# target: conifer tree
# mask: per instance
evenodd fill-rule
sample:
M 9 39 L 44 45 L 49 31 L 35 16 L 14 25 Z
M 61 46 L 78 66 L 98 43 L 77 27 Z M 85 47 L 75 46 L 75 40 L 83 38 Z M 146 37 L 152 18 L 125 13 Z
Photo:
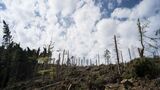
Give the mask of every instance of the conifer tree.
M 111 56 L 109 55 L 111 54 L 109 50 L 107 48 L 104 53 L 105 63 L 105 64 L 109 64 L 111 62 L 109 61 Z
M 6 24 L 6 23 L 3 19 L 3 23 L 4 27 L 3 25 L 3 31 L 4 35 L 3 36 L 3 40 L 2 45 L 6 47 L 8 47 L 12 41 L 12 38 L 11 33 L 9 29 L 8 24 Z

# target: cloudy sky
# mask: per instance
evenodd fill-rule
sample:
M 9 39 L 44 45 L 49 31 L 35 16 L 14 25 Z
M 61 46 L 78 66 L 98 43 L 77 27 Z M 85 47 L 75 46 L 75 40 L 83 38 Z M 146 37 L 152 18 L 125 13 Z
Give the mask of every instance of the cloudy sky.
M 128 60 L 129 56 L 127 52 L 130 47 L 133 58 L 134 57 L 138 56 L 136 52 L 138 47 L 140 47 L 139 42 L 137 26 L 137 17 L 144 23 L 149 23 L 149 27 L 146 29 L 149 35 L 153 35 L 154 31 L 160 28 L 160 0 L 0 0 L 0 42 L 2 42 L 2 35 L 3 37 L 2 29 L 3 25 L 1 20 L 5 20 L 8 23 L 13 36 L 13 40 L 18 43 L 20 43 L 22 47 L 26 48 L 27 46 L 31 48 L 35 48 L 42 47 L 48 44 L 51 40 L 55 42 L 55 50 L 64 50 L 62 49 L 70 50 L 71 54 L 78 57 L 82 57 L 84 56 L 88 58 L 94 58 L 98 53 L 102 57 L 105 49 L 109 49 L 112 53 L 112 57 L 114 57 L 113 36 L 116 35 L 120 37 L 118 41 L 119 45 L 119 49 L 123 52 L 124 58 L 126 60 Z

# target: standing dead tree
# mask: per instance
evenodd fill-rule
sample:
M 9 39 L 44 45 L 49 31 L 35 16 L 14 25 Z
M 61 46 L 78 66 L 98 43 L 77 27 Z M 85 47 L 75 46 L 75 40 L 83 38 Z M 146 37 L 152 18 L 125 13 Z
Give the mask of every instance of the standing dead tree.
M 122 66 L 122 70 L 124 70 L 125 62 L 124 64 L 123 55 L 122 49 L 120 52 L 121 54 Z
M 96 58 L 96 67 L 98 64 L 98 62 Z
M 83 66 L 87 65 L 86 64 L 86 59 L 87 58 L 83 57 Z
M 160 29 L 156 30 L 155 36 L 156 34 L 157 38 L 154 38 L 154 39 L 156 43 L 156 49 L 157 51 L 156 51 L 159 59 L 160 57 L 160 52 L 158 50 L 160 49 L 160 42 L 159 44 L 160 38 Z M 154 55 L 154 57 L 155 57 L 155 56 Z
M 100 55 L 98 54 L 97 56 L 98 60 L 97 58 L 98 62 L 98 65 L 100 65 Z
M 90 58 L 90 67 L 92 64 L 92 60 Z
M 67 53 L 67 66 L 71 66 L 70 56 L 69 55 L 69 50 Z
M 122 64 L 124 64 L 123 55 L 122 50 L 121 52 L 121 56 Z
M 146 42 L 145 43 L 149 45 L 152 49 L 153 50 L 155 51 L 152 51 L 153 57 L 160 57 L 159 53 L 160 49 L 159 51 L 160 47 L 160 41 L 159 43 L 160 39 L 160 29 L 157 30 L 155 30 L 155 36 L 154 34 L 151 38 L 151 36 L 147 36 L 145 35 L 144 37 L 150 40 L 152 43 Z
M 142 26 L 139 19 L 138 20 L 137 24 L 139 33 L 141 46 L 143 48 L 138 48 L 139 55 L 142 59 L 144 56 L 144 48 L 145 50 L 144 41 L 144 28 L 147 26 Z
M 59 53 L 58 59 L 56 65 L 56 76 L 57 78 L 55 79 L 59 80 L 60 78 L 60 70 L 61 72 L 60 66 L 61 54 Z
M 47 62 L 51 64 L 52 57 L 52 53 L 54 46 L 54 42 L 50 41 L 50 44 L 48 46 L 48 55 L 49 61 Z
M 117 40 L 116 35 L 114 35 L 114 40 L 116 53 L 117 58 L 117 62 L 118 72 L 119 76 L 121 73 L 120 66 L 119 55 L 118 51 Z
M 62 64 L 63 66 L 64 62 L 65 50 L 63 50 L 62 57 Z
M 83 59 L 80 59 L 81 66 L 83 66 Z
M 130 48 L 128 48 L 128 51 L 129 55 L 131 61 L 132 58 Z

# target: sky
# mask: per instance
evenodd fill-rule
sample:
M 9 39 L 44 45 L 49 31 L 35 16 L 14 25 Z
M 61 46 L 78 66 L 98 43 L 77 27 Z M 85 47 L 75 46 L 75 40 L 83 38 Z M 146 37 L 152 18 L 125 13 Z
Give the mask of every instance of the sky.
M 3 31 L 2 29 L 3 27 L 2 20 L 5 20 L 9 25 L 14 42 L 20 43 L 23 48 L 29 47 L 33 49 L 37 49 L 39 47 L 43 47 L 49 45 L 50 41 L 55 42 L 54 54 L 56 57 L 57 51 L 61 51 L 64 49 L 70 51 L 71 55 L 78 57 L 84 57 L 88 58 L 95 59 L 98 53 L 100 56 L 102 64 L 104 57 L 103 59 L 104 50 L 106 49 L 110 50 L 112 58 L 112 62 L 115 62 L 115 58 L 114 43 L 113 36 L 117 34 L 118 40 L 118 47 L 121 52 L 122 50 L 123 57 L 125 61 L 129 60 L 128 49 L 129 48 L 131 49 L 131 53 L 133 58 L 138 56 L 137 52 L 137 48 L 141 47 L 139 41 L 137 25 L 137 19 L 139 18 L 144 25 L 148 23 L 148 27 L 146 29 L 148 36 L 154 36 L 154 31 L 160 28 L 160 0 L 0 0 L 0 42 L 2 42 Z

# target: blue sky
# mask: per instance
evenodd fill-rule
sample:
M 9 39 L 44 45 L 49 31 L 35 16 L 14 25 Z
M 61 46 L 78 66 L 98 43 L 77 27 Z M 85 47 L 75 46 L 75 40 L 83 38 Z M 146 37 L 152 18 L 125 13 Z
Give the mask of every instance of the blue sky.
M 112 12 L 113 12 L 115 8 L 133 8 L 134 6 L 139 4 L 141 2 L 139 1 L 143 1 L 141 0 L 96 0 L 94 1 L 96 5 L 102 4 L 100 5 L 102 5 L 100 9 L 102 13 L 103 12 L 108 11 L 108 13 L 103 13 L 105 14 L 104 17 L 109 17 Z
M 95 59 L 98 53 L 101 57 L 103 63 L 103 54 L 105 49 L 109 49 L 112 54 L 112 62 L 114 62 L 115 58 L 113 43 L 113 36 L 115 35 L 120 36 L 119 43 L 119 49 L 123 52 L 125 60 L 127 61 L 129 57 L 127 48 L 131 48 L 132 54 L 134 58 L 138 56 L 137 52 L 137 48 L 140 47 L 137 28 L 136 24 L 139 17 L 143 24 L 147 24 L 149 20 L 149 28 L 146 28 L 148 35 L 153 36 L 154 31 L 160 28 L 160 0 L 25 0 L 27 1 L 21 0 L 0 0 L 0 28 L 4 28 L 1 21 L 4 20 L 8 23 L 11 30 L 13 36 L 13 40 L 18 43 L 21 43 L 21 46 L 25 48 L 27 47 L 34 48 L 43 47 L 49 44 L 51 40 L 55 42 L 55 50 L 61 50 L 65 49 L 71 51 L 71 55 L 78 57 L 83 57 Z M 0 36 L 0 41 L 2 41 L 3 34 L 1 29 Z M 56 57 L 57 52 L 53 52 Z M 148 54 L 148 52 L 145 53 Z

